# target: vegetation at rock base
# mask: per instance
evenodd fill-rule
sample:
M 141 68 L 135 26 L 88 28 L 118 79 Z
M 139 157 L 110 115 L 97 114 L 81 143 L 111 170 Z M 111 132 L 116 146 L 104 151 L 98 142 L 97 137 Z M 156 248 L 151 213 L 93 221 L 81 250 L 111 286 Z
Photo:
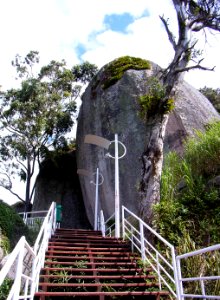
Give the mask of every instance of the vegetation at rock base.
M 219 242 L 220 238 L 219 225 L 220 227 L 220 186 L 217 181 L 217 177 L 220 173 L 220 163 L 219 159 L 220 155 L 220 121 L 209 125 L 205 133 L 197 131 L 195 137 L 188 140 L 185 145 L 185 151 L 183 157 L 180 157 L 174 152 L 169 153 L 165 159 L 165 163 L 162 174 L 161 201 L 154 206 L 154 210 L 155 218 L 154 225 L 159 232 L 179 249 L 179 253 L 187 249 L 182 249 L 182 245 L 186 244 L 190 244 L 191 249 L 186 250 L 191 251 L 196 244 L 197 248 L 214 244 Z
M 204 86 L 206 87 L 204 87 L 198 90 L 205 96 L 206 96 L 213 105 L 218 112 L 220 113 L 220 88 L 215 89 L 208 87 Z
M 140 107 L 140 109 L 139 114 L 141 118 L 146 120 L 150 115 L 154 115 L 159 109 L 163 111 L 163 113 L 166 113 L 171 111 L 174 107 L 174 99 L 169 99 L 164 103 L 163 103 L 161 107 L 161 101 L 165 96 L 165 89 L 163 85 L 162 85 L 157 77 L 150 77 L 147 83 L 147 85 L 149 89 L 147 94 L 140 96 L 138 100 Z
M 129 70 L 130 69 L 137 70 L 146 69 L 150 69 L 151 67 L 150 62 L 146 60 L 139 58 L 128 56 L 123 56 L 109 63 L 106 67 L 104 71 L 104 73 L 102 81 L 103 85 L 103 89 L 107 89 L 109 87 L 113 85 L 119 80 L 121 79 L 125 71 Z
M 30 244 L 33 244 L 35 236 L 33 234 L 24 223 L 22 219 L 16 212 L 12 207 L 0 200 L 0 225 L 1 233 L 8 239 L 9 243 L 3 245 L 7 248 L 5 248 L 5 252 L 8 252 L 12 251 L 14 247 L 17 243 L 21 236 L 25 235 L 25 236 L 27 240 Z

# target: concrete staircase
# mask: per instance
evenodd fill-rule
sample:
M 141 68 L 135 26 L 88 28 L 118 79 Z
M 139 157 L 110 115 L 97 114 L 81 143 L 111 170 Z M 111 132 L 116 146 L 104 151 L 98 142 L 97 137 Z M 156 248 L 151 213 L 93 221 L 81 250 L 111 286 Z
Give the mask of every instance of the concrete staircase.
M 43 300 L 62 299 L 77 299 L 105 300 L 110 299 L 171 299 L 167 291 L 159 291 L 159 286 L 152 270 L 143 265 L 138 255 L 130 251 L 130 247 L 128 243 L 119 239 L 108 237 L 102 237 L 101 232 L 89 230 L 57 229 L 54 235 L 50 240 L 48 250 L 46 253 L 44 269 L 42 267 L 39 284 L 39 290 L 35 295 L 35 300 L 39 299 Z

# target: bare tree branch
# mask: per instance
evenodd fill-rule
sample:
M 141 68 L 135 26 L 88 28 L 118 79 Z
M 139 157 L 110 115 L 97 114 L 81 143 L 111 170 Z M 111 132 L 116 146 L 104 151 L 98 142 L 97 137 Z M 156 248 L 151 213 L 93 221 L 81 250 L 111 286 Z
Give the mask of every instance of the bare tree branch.
M 4 172 L 0 172 L 0 174 L 5 176 L 5 178 L 6 176 L 8 181 L 7 183 L 5 179 L 1 179 L 0 182 L 0 186 L 1 186 L 7 190 L 12 194 L 15 196 L 21 201 L 25 203 L 24 199 L 23 199 L 16 193 L 12 190 L 12 183 L 11 179 L 8 174 Z
M 164 16 L 159 16 L 161 20 L 164 25 L 166 31 L 170 42 L 172 45 L 175 51 L 176 47 L 176 43 L 175 38 L 171 31 L 170 32 L 168 24 L 168 20 L 169 19 L 165 20 Z
M 176 68 L 175 72 L 178 73 L 183 72 L 187 72 L 194 69 L 198 69 L 208 71 L 214 71 L 215 67 L 215 66 L 212 68 L 210 68 L 202 66 L 198 63 L 197 65 L 187 67 L 183 68 Z

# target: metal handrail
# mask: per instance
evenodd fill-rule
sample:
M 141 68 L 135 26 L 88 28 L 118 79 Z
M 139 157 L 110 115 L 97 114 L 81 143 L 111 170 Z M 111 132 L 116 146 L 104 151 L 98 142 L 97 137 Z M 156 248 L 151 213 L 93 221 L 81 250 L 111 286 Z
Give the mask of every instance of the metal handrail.
M 148 262 L 148 263 L 156 273 L 158 276 L 159 286 L 162 290 L 162 284 L 167 287 L 174 297 L 178 298 L 177 277 L 177 272 L 175 256 L 175 250 L 173 245 L 172 245 L 141 219 L 129 210 L 126 207 L 122 206 L 122 235 L 124 239 L 128 239 L 131 243 L 132 250 L 136 249 L 141 255 L 143 262 Z
M 43 221 L 43 220 L 46 216 L 48 212 L 48 210 L 43 210 L 39 211 L 23 212 L 18 213 L 23 219 L 23 221 L 27 226 L 34 227 L 35 220 L 39 220 Z M 38 216 L 32 216 L 34 215 L 40 215 Z M 41 215 L 44 214 L 44 216 Z
M 201 274 L 196 277 L 183 277 L 181 270 L 181 260 L 190 258 L 191 257 L 193 258 L 197 255 L 202 255 L 208 252 L 216 251 L 216 250 L 220 251 L 220 244 L 212 246 L 199 250 L 176 256 L 174 247 L 153 229 L 137 216 L 125 207 L 122 205 L 122 221 L 121 226 L 123 239 L 128 239 L 131 243 L 132 251 L 138 251 L 141 255 L 143 262 L 147 261 L 158 276 L 159 286 L 161 290 L 162 284 L 166 286 L 177 300 L 182 300 L 190 298 L 211 299 L 220 299 L 220 295 L 211 295 L 206 293 L 205 282 L 212 281 L 220 282 L 220 274 L 213 276 L 202 276 Z M 191 293 L 184 292 L 183 283 L 187 283 L 195 281 L 200 283 L 201 294 Z M 107 222 L 105 222 L 106 230 L 105 229 L 105 235 L 114 224 L 112 224 L 108 229 Z M 170 251 L 164 251 L 161 243 Z M 159 243 L 155 242 L 155 238 L 159 241 Z
M 14 276 L 14 281 L 7 297 L 7 300 L 15 300 L 20 299 L 27 300 L 31 300 L 34 298 L 34 294 L 38 287 L 38 285 L 40 270 L 44 263 L 45 255 L 45 251 L 48 245 L 49 239 L 55 230 L 56 228 L 56 207 L 54 202 L 53 202 L 45 218 L 33 248 L 29 245 L 24 236 L 22 236 L 3 267 L 0 272 L 0 286 L 4 283 L 5 277 L 6 279 L 9 273 L 13 268 Z
M 198 250 L 187 253 L 176 257 L 177 266 L 178 278 L 178 284 L 180 287 L 180 299 L 184 299 L 184 297 L 209 299 L 220 299 L 220 295 L 210 295 L 206 294 L 206 289 L 205 284 L 204 282 L 220 280 L 220 274 L 216 276 L 202 276 L 202 273 L 198 276 L 190 277 L 182 277 L 181 266 L 181 260 L 187 259 L 191 257 L 194 258 L 198 255 L 202 255 L 206 253 L 210 253 L 213 251 L 220 251 L 220 244 L 219 244 L 212 246 L 208 247 Z M 190 294 L 186 292 L 184 293 L 183 281 L 184 283 L 188 282 L 188 283 L 193 281 L 195 282 L 199 282 L 202 293 L 202 294 Z

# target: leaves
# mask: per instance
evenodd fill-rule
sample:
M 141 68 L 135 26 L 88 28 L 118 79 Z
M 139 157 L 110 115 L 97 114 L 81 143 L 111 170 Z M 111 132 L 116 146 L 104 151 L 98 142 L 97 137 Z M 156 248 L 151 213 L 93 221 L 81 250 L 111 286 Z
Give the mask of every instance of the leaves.
M 219 241 L 219 227 L 220 205 L 219 201 L 220 193 L 219 187 L 211 183 L 214 177 L 219 174 L 220 167 L 219 160 L 220 138 L 219 140 L 220 130 L 220 122 L 209 124 L 209 127 L 205 133 L 197 132 L 197 136 L 188 140 L 185 146 L 184 156 L 180 157 L 175 153 L 169 153 L 165 160 L 165 164 L 162 175 L 161 202 L 154 207 L 156 219 L 155 224 L 165 238 L 175 244 L 179 243 L 184 232 L 188 232 L 191 238 L 200 246 L 206 246 Z
M 30 202 L 33 194 L 30 190 L 31 182 L 35 167 L 36 162 L 40 163 L 46 153 L 53 149 L 59 148 L 67 143 L 65 138 L 65 134 L 70 131 L 74 123 L 76 108 L 76 99 L 79 95 L 81 89 L 81 85 L 75 81 L 87 82 L 97 70 L 97 67 L 87 62 L 72 69 L 67 69 L 65 60 L 59 61 L 52 60 L 48 65 L 42 67 L 39 74 L 34 73 L 34 67 L 39 61 L 39 53 L 36 51 L 31 51 L 23 58 L 17 54 L 12 64 L 16 68 L 18 76 L 22 79 L 20 87 L 16 89 L 11 89 L 5 92 L 1 92 L 0 127 L 3 133 L 0 139 L 0 157 L 2 161 L 2 165 L 7 171 L 9 181 L 11 176 L 16 172 L 22 180 L 26 182 L 26 201 Z M 8 189 L 12 193 L 12 185 L 7 185 Z M 6 186 L 5 181 L 1 184 Z M 75 75 L 72 71 L 75 70 Z

